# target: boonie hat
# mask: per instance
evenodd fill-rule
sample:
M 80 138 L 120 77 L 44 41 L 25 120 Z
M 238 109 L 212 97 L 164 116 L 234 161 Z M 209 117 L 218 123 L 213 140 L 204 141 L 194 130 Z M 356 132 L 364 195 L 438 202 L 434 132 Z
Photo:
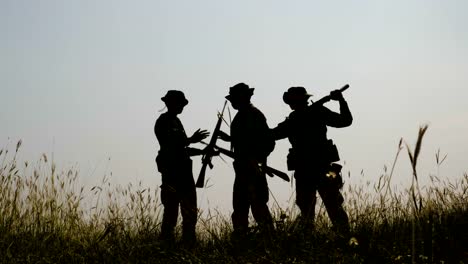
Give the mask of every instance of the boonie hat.
M 162 101 L 166 103 L 172 103 L 170 102 L 176 103 L 180 103 L 185 106 L 186 105 L 188 104 L 188 100 L 186 99 L 184 94 L 182 91 L 176 90 L 169 90 L 164 97 L 161 98 Z
M 229 93 L 225 98 L 231 101 L 233 99 L 237 99 L 241 97 L 245 97 L 247 96 L 249 97 L 253 95 L 254 88 L 249 87 L 247 84 L 243 83 L 239 83 L 231 87 L 230 88 Z
M 294 101 L 301 101 L 306 100 L 312 95 L 307 93 L 306 89 L 303 87 L 290 87 L 283 95 L 283 101 L 287 104 L 289 104 Z

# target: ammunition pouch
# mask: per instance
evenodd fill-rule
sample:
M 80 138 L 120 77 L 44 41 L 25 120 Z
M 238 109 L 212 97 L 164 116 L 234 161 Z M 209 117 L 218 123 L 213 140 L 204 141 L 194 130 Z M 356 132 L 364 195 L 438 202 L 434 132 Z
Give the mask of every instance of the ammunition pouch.
M 156 158 L 156 163 L 158 170 L 161 174 L 171 174 L 178 175 L 178 177 L 184 177 L 187 175 L 192 175 L 192 161 L 189 156 L 178 155 L 178 156 L 163 154 L 160 152 Z
M 288 171 L 296 170 L 300 166 L 309 166 L 314 164 L 329 164 L 340 160 L 338 150 L 336 146 L 330 138 L 323 145 L 309 151 L 298 151 L 294 148 L 290 148 L 287 157 L 287 167 Z
M 326 144 L 325 147 L 325 156 L 329 162 L 335 162 L 340 160 L 340 159 L 337 147 L 336 146 L 331 139 L 329 139 Z M 341 168 L 340 169 L 341 171 Z
M 343 179 L 341 175 L 341 172 L 342 166 L 338 164 L 334 163 L 331 163 L 327 173 L 324 175 L 326 176 L 325 183 L 329 186 L 333 188 L 338 190 L 342 188 L 344 184 Z

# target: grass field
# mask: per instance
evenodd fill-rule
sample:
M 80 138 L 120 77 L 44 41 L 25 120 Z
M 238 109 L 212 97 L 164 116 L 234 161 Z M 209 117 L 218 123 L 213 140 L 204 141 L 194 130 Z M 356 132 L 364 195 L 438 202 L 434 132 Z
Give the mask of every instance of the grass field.
M 349 214 L 353 233 L 358 239 L 359 245 L 351 247 L 336 240 L 325 211 L 319 206 L 316 222 L 316 232 L 312 235 L 306 235 L 295 225 L 296 209 L 272 208 L 276 224 L 276 233 L 269 236 L 259 235 L 254 225 L 247 239 L 241 243 L 235 243 L 229 238 L 232 230 L 229 216 L 213 211 L 204 212 L 197 224 L 199 243 L 191 249 L 178 242 L 173 245 L 162 244 L 158 239 L 159 230 L 162 214 L 158 191 L 129 184 L 125 187 L 111 186 L 105 177 L 100 185 L 86 190 L 76 184 L 79 174 L 75 169 L 60 171 L 45 155 L 35 164 L 17 164 L 17 155 L 21 142 L 9 154 L 7 149 L 0 150 L 0 263 L 468 263 L 468 177 L 466 173 L 454 182 L 447 182 L 435 175 L 430 176 L 432 185 L 419 188 L 416 166 L 425 127 L 420 130 L 415 150 L 411 150 L 400 142 L 395 163 L 401 151 L 406 151 L 413 166 L 413 183 L 409 188 L 399 191 L 389 188 L 394 168 L 386 172 L 374 186 L 346 186 L 344 190 L 346 210 Z M 439 166 L 444 160 L 437 152 L 436 157 Z

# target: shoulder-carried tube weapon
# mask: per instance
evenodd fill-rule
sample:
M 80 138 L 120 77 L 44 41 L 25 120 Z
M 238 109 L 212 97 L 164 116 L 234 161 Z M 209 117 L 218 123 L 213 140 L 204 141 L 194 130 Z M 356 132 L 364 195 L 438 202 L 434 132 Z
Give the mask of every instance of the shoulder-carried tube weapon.
M 196 187 L 199 188 L 203 188 L 205 183 L 205 177 L 207 166 L 209 166 L 212 170 L 213 166 L 211 161 L 214 154 L 214 147 L 216 146 L 216 142 L 218 138 L 223 118 L 224 111 L 227 104 L 227 99 L 224 103 L 222 111 L 218 115 L 218 119 L 215 128 L 213 132 L 209 143 L 205 150 L 205 154 L 202 157 L 202 166 L 196 183 Z
M 326 95 L 328 96 L 325 96 L 317 101 L 313 102 L 314 103 L 310 106 L 316 106 L 321 105 L 331 100 L 331 96 L 330 95 Z M 350 87 L 349 84 L 347 84 L 345 85 L 337 91 L 343 92 L 349 88 Z

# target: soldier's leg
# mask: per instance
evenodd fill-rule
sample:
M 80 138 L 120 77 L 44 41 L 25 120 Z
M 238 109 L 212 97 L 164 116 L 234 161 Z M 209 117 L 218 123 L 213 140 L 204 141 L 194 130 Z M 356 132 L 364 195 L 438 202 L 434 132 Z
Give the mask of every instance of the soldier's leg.
M 161 187 L 161 200 L 164 207 L 162 224 L 161 227 L 161 239 L 169 241 L 174 241 L 174 229 L 177 223 L 179 200 L 176 191 L 172 186 L 163 184 Z
M 316 187 L 310 178 L 315 175 L 311 175 L 311 173 L 304 170 L 296 170 L 294 177 L 295 177 L 296 181 L 296 203 L 300 209 L 301 213 L 300 217 L 301 223 L 306 227 L 313 228 L 314 224 L 315 213 L 316 195 Z
M 257 178 L 257 181 L 254 182 L 251 190 L 249 190 L 249 195 L 251 203 L 252 211 L 255 220 L 259 225 L 263 229 L 265 229 L 272 232 L 274 228 L 273 224 L 273 220 L 268 207 L 267 203 L 269 199 L 269 191 L 268 186 L 265 175 L 264 175 Z
M 248 218 L 250 203 L 249 205 L 248 193 L 248 189 L 247 182 L 240 180 L 237 176 L 234 183 L 233 196 L 233 208 L 232 219 L 234 232 L 243 233 L 247 231 L 248 227 Z
M 344 199 L 338 188 L 333 184 L 327 184 L 325 183 L 319 187 L 318 191 L 323 201 L 331 221 L 336 231 L 341 235 L 346 237 L 349 236 L 350 230 L 349 224 L 349 220 L 348 216 L 343 207 Z
M 180 206 L 181 204 L 181 213 L 183 220 L 183 240 L 187 242 L 191 242 L 196 240 L 196 236 L 195 231 L 197 219 L 197 212 L 198 214 L 197 205 L 196 190 L 193 185 L 193 188 L 189 188 L 185 190 L 179 192 L 181 199 Z

